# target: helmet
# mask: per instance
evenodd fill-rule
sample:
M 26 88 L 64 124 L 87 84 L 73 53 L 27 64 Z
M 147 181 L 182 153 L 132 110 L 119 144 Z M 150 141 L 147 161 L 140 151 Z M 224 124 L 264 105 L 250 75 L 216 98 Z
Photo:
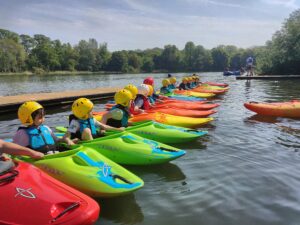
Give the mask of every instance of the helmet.
M 152 85 L 148 85 L 149 90 L 148 95 L 148 96 L 152 96 L 152 95 L 154 91 L 154 89 Z
M 132 99 L 135 99 L 137 94 L 138 94 L 138 90 L 137 87 L 131 84 L 129 84 L 127 85 L 123 88 L 131 92 L 132 96 Z
M 143 83 L 146 84 L 153 86 L 154 82 L 154 81 L 153 77 L 148 77 L 144 79 Z
M 85 98 L 80 98 L 76 100 L 75 100 L 72 105 L 72 111 L 75 116 L 80 119 L 82 119 L 84 120 L 89 118 L 89 114 L 92 110 L 94 105 L 93 104 L 89 99 Z
M 123 89 L 117 92 L 116 93 L 114 97 L 114 99 L 116 103 L 117 104 L 127 107 L 132 99 L 132 95 L 130 91 L 126 89 Z
M 169 79 L 163 79 L 162 82 L 163 87 L 164 86 L 168 86 L 170 83 Z
M 137 87 L 138 89 L 138 94 L 140 94 L 146 97 L 147 97 L 148 93 L 149 93 L 149 89 L 148 85 L 144 84 L 142 84 Z
M 189 81 L 187 77 L 183 77 L 182 80 L 183 81 Z
M 170 80 L 170 83 L 175 84 L 177 80 L 176 77 L 172 77 L 168 80 Z
M 32 113 L 39 109 L 43 109 L 43 106 L 41 105 L 37 102 L 33 101 L 29 101 L 24 103 L 19 107 L 18 112 L 18 117 L 22 124 L 27 125 L 25 126 L 34 124 L 33 123 L 34 118 L 32 118 Z

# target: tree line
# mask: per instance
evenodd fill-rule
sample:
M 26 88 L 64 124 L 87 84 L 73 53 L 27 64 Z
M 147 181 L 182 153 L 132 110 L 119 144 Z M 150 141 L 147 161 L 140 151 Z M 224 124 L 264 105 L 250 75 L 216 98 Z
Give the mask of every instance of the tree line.
M 256 71 L 263 74 L 299 74 L 300 70 L 300 10 L 296 10 L 284 22 L 281 29 L 274 34 L 271 40 L 267 41 L 264 46 L 254 47 L 245 49 L 230 45 L 221 45 L 211 49 L 206 49 L 201 45 L 196 45 L 192 42 L 187 42 L 182 50 L 178 49 L 175 45 L 167 45 L 162 48 L 155 48 L 143 50 L 126 50 L 110 52 L 107 47 L 107 43 L 98 43 L 96 39 L 82 40 L 74 46 L 68 43 L 63 43 L 59 40 L 52 40 L 48 37 L 41 34 L 37 34 L 32 37 L 25 34 L 20 35 L 14 32 L 0 28 L 0 72 L 14 72 L 31 71 L 35 73 L 42 73 L 52 71 L 88 71 L 97 72 L 99 71 L 131 73 L 148 72 L 187 72 L 210 71 L 222 71 L 227 67 L 231 70 L 237 70 L 245 66 L 245 61 L 247 57 L 251 55 L 255 58 Z

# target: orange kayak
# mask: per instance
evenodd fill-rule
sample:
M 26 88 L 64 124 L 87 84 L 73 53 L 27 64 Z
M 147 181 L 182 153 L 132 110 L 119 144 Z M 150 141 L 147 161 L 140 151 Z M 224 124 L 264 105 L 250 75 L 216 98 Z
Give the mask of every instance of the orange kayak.
M 261 103 L 253 102 L 245 103 L 244 106 L 248 109 L 261 115 L 271 116 L 286 117 L 296 117 L 300 118 L 300 101 L 296 100 L 291 100 L 293 101 L 286 102 L 266 103 Z
M 202 84 L 207 84 L 213 86 L 226 87 L 229 85 L 227 83 L 223 83 L 211 82 L 205 82 Z
M 193 89 L 194 92 L 208 93 L 219 94 L 224 94 L 224 93 L 228 91 L 226 90 L 215 90 L 213 89 L 209 90 L 211 89 L 207 89 L 200 87 Z

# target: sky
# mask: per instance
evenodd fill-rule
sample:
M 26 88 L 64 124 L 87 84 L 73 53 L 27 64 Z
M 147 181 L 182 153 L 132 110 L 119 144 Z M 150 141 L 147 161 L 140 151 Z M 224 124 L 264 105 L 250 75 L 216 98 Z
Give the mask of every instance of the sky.
M 181 0 L 50 0 L 0 0 L 0 28 L 10 30 L 20 34 L 27 34 L 31 36 L 35 34 L 44 34 L 53 40 L 58 39 L 65 43 L 69 41 L 73 46 L 83 39 L 95 38 L 100 43 L 106 43 L 110 51 L 145 49 L 157 47 L 161 48 L 169 44 L 176 45 L 179 49 L 183 49 L 187 41 L 192 41 L 196 45 L 201 45 L 208 49 L 222 45 L 233 45 L 244 48 L 263 45 L 267 40 L 271 40 L 273 34 L 281 28 L 283 22 L 294 11 L 300 8 L 300 0 Z

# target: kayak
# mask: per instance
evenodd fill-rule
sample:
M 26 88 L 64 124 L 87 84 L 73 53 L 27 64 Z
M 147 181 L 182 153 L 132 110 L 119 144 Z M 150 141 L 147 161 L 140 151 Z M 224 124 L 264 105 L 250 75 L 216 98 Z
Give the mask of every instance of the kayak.
M 172 102 L 169 102 L 165 103 L 156 103 L 154 107 L 155 107 L 155 109 L 161 108 L 165 108 L 168 107 L 181 109 L 196 110 L 210 110 L 219 106 L 219 104 L 200 104 L 196 102 L 191 102 L 187 103 L 181 102 L 183 103 Z
M 223 89 L 225 90 L 219 89 L 214 89 L 203 87 L 202 86 L 200 87 L 194 88 L 193 91 L 195 92 L 208 93 L 212 93 L 216 95 L 221 94 L 223 94 L 227 92 L 229 90 L 227 89 Z
M 208 98 L 213 97 L 216 95 L 212 93 L 203 93 L 187 90 L 174 90 L 174 93 L 177 94 L 190 96 L 204 98 Z
M 212 121 L 214 119 L 209 117 L 207 118 L 193 118 L 189 117 L 177 116 L 172 115 L 163 113 L 155 112 L 156 113 L 151 113 L 135 115 L 135 116 L 129 119 L 129 122 L 136 122 L 148 120 L 152 120 L 161 123 L 169 125 L 184 127 L 189 128 L 196 128 L 208 123 Z
M 165 144 L 141 137 L 139 136 L 125 131 L 125 132 L 118 133 L 88 141 L 81 141 L 80 144 L 86 147 L 92 148 L 103 155 L 117 163 L 121 164 L 130 165 L 145 165 L 158 164 L 165 163 L 178 158 L 185 155 L 186 151 Z
M 169 98 L 174 99 L 188 101 L 201 101 L 206 100 L 205 98 L 201 98 L 189 96 L 178 95 L 172 94 L 174 95 L 167 95 Z
M 300 116 L 300 101 L 296 100 L 291 100 L 293 101 L 285 102 L 267 103 L 263 103 L 253 102 L 245 103 L 244 106 L 248 109 L 261 115 L 271 116 L 286 117 L 292 117 L 299 118 Z
M 39 168 L 53 177 L 91 196 L 100 197 L 112 197 L 127 194 L 143 187 L 144 183 L 141 179 L 121 166 L 112 161 L 96 151 L 83 145 L 77 146 L 76 145 L 71 147 L 74 149 L 50 155 L 46 155 L 42 160 L 35 160 L 28 157 L 18 157 L 16 159 L 32 163 Z
M 194 140 L 208 133 L 207 131 L 203 131 L 173 126 L 163 124 L 152 121 L 143 121 L 141 122 L 133 123 L 133 125 L 124 129 L 131 133 L 145 138 L 164 143 L 168 144 L 175 143 L 180 143 L 189 142 Z M 104 135 L 109 135 L 114 134 L 119 132 L 117 131 L 106 131 Z M 66 132 L 67 128 L 61 127 L 56 127 L 57 130 L 64 132 Z
M 175 108 L 167 106 L 166 106 L 164 107 L 158 107 L 153 109 L 147 110 L 146 111 L 147 113 L 151 113 L 156 112 L 164 113 L 177 116 L 181 116 L 192 117 L 196 118 L 207 117 L 217 112 L 218 111 L 212 110 L 194 110 Z M 207 104 L 203 104 L 204 108 Z
M 223 83 L 211 82 L 205 82 L 202 84 L 206 84 L 214 86 L 226 87 L 229 85 L 227 83 Z
M 31 225 L 33 224 L 86 225 L 94 224 L 98 218 L 100 209 L 96 201 L 82 193 L 74 189 L 51 177 L 32 165 L 22 162 L 17 163 L 8 165 L 6 161 L 0 163 L 0 197 L 1 201 L 0 208 L 0 224 L 18 224 Z
M 237 71 L 224 71 L 223 74 L 225 76 L 229 76 L 233 75 L 237 76 L 241 75 L 241 73 L 238 69 Z

